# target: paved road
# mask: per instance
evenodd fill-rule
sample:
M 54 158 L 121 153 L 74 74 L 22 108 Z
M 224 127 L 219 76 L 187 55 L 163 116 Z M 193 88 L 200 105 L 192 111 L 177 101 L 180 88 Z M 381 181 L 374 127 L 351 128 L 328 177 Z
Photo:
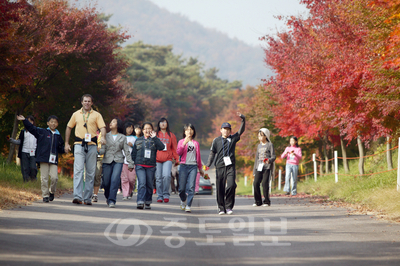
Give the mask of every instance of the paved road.
M 237 197 L 233 215 L 217 216 L 214 196 L 197 196 L 194 201 L 191 214 L 187 214 L 178 209 L 179 201 L 178 195 L 173 195 L 169 203 L 154 203 L 151 210 L 137 210 L 135 201 L 121 201 L 120 195 L 115 209 L 107 208 L 104 199 L 92 206 L 78 205 L 71 204 L 72 195 L 65 195 L 51 203 L 37 202 L 30 206 L 0 212 L 0 265 L 41 265 L 45 264 L 76 265 L 90 264 L 105 265 L 246 265 L 400 265 L 400 225 L 380 221 L 365 215 L 349 215 L 346 209 L 332 208 L 313 203 L 306 199 L 284 198 L 272 198 L 272 207 L 252 207 L 253 199 L 244 197 Z

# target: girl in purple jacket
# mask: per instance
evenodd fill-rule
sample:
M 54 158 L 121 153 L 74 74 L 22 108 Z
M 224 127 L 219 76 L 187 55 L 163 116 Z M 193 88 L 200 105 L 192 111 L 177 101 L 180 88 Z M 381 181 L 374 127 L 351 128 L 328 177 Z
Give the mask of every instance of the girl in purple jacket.
M 179 182 L 179 194 L 181 201 L 180 208 L 187 212 L 191 212 L 191 207 L 195 191 L 195 184 L 197 172 L 199 170 L 201 175 L 205 175 L 202 170 L 202 166 L 200 154 L 200 147 L 198 142 L 194 140 L 196 133 L 195 129 L 193 125 L 189 123 L 184 126 L 183 133 L 183 138 L 178 143 L 177 148 L 177 152 L 180 157 Z
M 290 195 L 290 179 L 292 173 L 293 183 L 291 193 L 293 196 L 297 194 L 297 181 L 298 169 L 299 161 L 301 160 L 302 156 L 301 149 L 298 145 L 298 141 L 297 137 L 293 136 L 290 139 L 290 146 L 286 148 L 282 155 L 281 154 L 281 158 L 286 158 L 286 170 L 284 191 L 286 192 L 286 195 Z

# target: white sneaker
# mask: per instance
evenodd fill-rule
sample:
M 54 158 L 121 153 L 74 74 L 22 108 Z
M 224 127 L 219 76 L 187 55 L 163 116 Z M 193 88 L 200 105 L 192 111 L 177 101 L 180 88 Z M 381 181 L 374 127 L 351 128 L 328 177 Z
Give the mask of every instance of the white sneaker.
M 185 212 L 189 212 L 190 214 L 191 210 L 191 207 L 190 206 L 186 206 L 185 208 Z
M 186 207 L 186 201 L 182 202 L 184 201 L 181 201 L 180 207 L 182 211 L 185 211 Z
M 219 211 L 219 213 L 217 214 L 221 215 L 225 215 L 225 212 L 223 211 Z
M 227 209 L 227 214 L 229 215 L 233 214 L 233 211 L 231 209 Z
M 127 201 L 128 199 L 128 197 L 123 197 L 122 199 L 123 201 Z
M 259 206 L 258 205 L 254 203 L 252 206 L 255 207 Z
M 266 207 L 271 206 L 267 204 L 264 204 L 261 206 Z

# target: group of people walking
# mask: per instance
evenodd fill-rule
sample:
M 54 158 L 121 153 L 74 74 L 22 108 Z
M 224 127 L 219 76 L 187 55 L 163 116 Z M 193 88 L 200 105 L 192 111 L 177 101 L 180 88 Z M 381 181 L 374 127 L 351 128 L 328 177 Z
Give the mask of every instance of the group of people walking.
M 73 127 L 76 130 L 73 148 L 74 157 L 73 196 L 73 203 L 90 205 L 98 199 L 99 182 L 98 178 L 102 176 L 102 182 L 107 206 L 113 209 L 116 205 L 118 188 L 122 187 L 124 200 L 132 197 L 135 186 L 135 173 L 138 181 L 137 192 L 137 209 L 151 209 L 154 177 L 156 181 L 157 202 L 168 203 L 170 198 L 171 170 L 173 166 L 179 165 L 179 187 L 180 207 L 183 211 L 190 212 L 193 201 L 197 174 L 204 175 L 199 143 L 195 140 L 196 130 L 193 124 L 185 124 L 182 131 L 182 139 L 177 142 L 176 136 L 170 131 L 168 120 L 164 118 L 160 119 L 155 130 L 152 123 L 144 122 L 141 127 L 128 122 L 124 124 L 119 118 L 113 118 L 109 125 L 110 131 L 106 133 L 106 125 L 101 114 L 93 109 L 93 96 L 86 94 L 81 97 L 82 108 L 73 113 L 66 127 L 65 143 L 57 129 L 59 119 L 55 116 L 50 116 L 47 123 L 49 127 L 45 129 L 35 127 L 30 119 L 19 115 L 17 119 L 23 121 L 25 127 L 37 140 L 37 148 L 32 145 L 25 151 L 36 150 L 36 162 L 40 163 L 43 201 L 48 202 L 53 200 L 57 182 L 57 167 L 59 154 L 72 151 L 69 141 Z M 245 130 L 245 116 L 238 112 L 241 122 L 238 132 L 232 134 L 232 126 L 226 122 L 221 125 L 221 135 L 213 140 L 205 168 L 214 164 L 216 171 L 216 193 L 218 214 L 232 214 L 235 202 L 236 183 L 235 152 L 236 144 Z M 276 157 L 269 130 L 262 127 L 257 133 L 260 143 L 257 147 L 253 172 L 254 176 L 254 206 L 270 206 L 269 185 L 271 173 Z M 298 163 L 301 158 L 301 150 L 298 146 L 296 137 L 291 137 L 290 142 L 291 146 L 285 149 L 281 157 L 287 159 L 285 186 L 284 190 L 290 194 L 289 179 L 292 172 L 294 182 L 291 192 L 295 196 Z M 96 167 L 98 156 L 102 156 L 102 175 L 96 175 Z M 23 170 L 24 180 L 36 173 Z M 261 196 L 260 183 L 263 187 L 264 201 Z M 51 180 L 50 189 L 48 183 L 49 175 Z

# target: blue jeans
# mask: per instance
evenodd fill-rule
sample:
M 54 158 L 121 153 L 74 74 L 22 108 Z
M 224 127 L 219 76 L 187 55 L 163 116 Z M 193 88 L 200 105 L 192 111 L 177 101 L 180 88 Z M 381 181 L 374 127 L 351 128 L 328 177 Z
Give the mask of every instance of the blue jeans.
M 89 145 L 87 154 L 81 144 L 75 144 L 74 147 L 74 180 L 73 178 L 74 191 L 73 193 L 74 199 L 78 199 L 82 201 L 83 184 L 83 180 L 84 170 L 85 168 L 86 176 L 85 183 L 85 187 L 83 195 L 83 200 L 86 202 L 91 202 L 91 197 L 92 197 L 96 166 L 97 162 L 97 145 Z
M 191 207 L 194 195 L 195 190 L 195 186 L 197 171 L 197 165 L 188 165 L 182 164 L 180 165 L 179 176 L 179 194 L 181 201 L 187 201 L 186 205 L 190 207 Z
M 297 193 L 297 185 L 298 167 L 300 166 L 291 164 L 286 164 L 286 170 L 284 190 L 286 192 L 290 192 L 290 182 L 291 172 L 293 175 L 293 185 L 291 193 L 292 195 L 296 195 Z
M 171 170 L 172 166 L 172 161 L 167 161 L 163 163 L 157 163 L 156 172 L 156 184 L 157 196 L 158 194 L 157 200 L 169 199 L 170 195 Z
M 116 203 L 117 194 L 120 184 L 120 178 L 123 165 L 123 163 L 117 163 L 113 161 L 113 162 L 109 164 L 105 163 L 102 164 L 103 182 L 104 190 L 104 194 L 107 200 L 107 203 Z
M 152 202 L 153 186 L 154 174 L 156 170 L 156 167 L 152 167 L 148 168 L 140 166 L 141 165 L 136 165 L 136 172 L 138 183 L 137 192 L 138 190 L 137 199 L 137 204 L 151 204 Z

